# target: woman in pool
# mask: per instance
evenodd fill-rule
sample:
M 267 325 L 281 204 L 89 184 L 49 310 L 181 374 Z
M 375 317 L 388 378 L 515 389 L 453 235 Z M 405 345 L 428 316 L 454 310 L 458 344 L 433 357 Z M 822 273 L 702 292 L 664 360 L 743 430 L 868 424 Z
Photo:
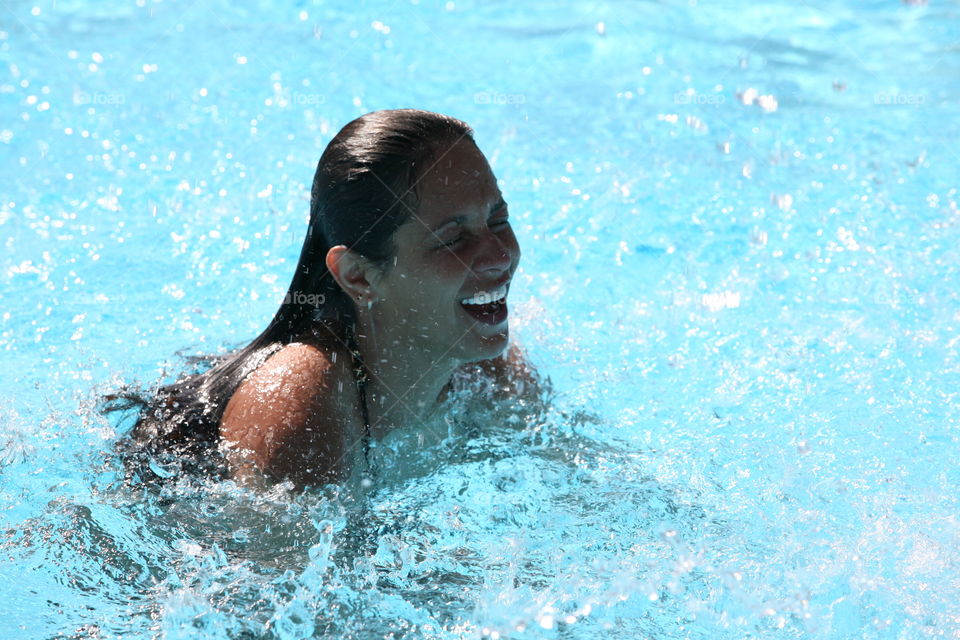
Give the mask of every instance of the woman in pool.
M 161 388 L 150 401 L 129 393 L 113 395 L 145 408 L 129 440 L 150 457 L 174 452 L 202 463 L 225 451 L 228 472 L 239 478 L 257 472 L 302 486 L 345 479 L 365 457 L 371 441 L 398 427 L 425 424 L 436 412 L 453 387 L 454 376 L 485 377 L 493 383 L 493 400 L 538 395 L 538 377 L 515 345 L 510 346 L 506 297 L 521 254 L 496 180 L 469 127 L 457 119 L 421 110 L 401 109 L 369 113 L 347 124 L 330 142 L 319 161 L 312 188 L 310 220 L 301 254 L 285 300 L 267 328 L 249 346 L 220 358 L 212 368 Z

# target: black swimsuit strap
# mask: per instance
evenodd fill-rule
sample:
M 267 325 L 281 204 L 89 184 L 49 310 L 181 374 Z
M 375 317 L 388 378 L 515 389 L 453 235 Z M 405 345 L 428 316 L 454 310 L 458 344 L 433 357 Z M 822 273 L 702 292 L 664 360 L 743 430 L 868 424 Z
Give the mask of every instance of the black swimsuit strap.
M 360 357 L 358 345 L 353 330 L 348 332 L 347 338 L 348 348 L 350 349 L 354 374 L 356 381 L 360 403 L 360 407 L 364 423 L 363 445 L 364 447 L 364 458 L 369 468 L 371 468 L 369 454 L 371 443 L 372 435 L 366 396 L 366 385 L 368 378 L 366 369 Z

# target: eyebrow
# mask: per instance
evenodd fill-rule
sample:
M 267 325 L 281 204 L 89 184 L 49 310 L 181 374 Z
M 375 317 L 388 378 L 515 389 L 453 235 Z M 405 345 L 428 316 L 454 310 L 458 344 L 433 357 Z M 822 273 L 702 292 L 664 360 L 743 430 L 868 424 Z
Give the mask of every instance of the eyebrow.
M 462 224 L 467 218 L 467 216 L 461 214 L 448 219 L 435 226 L 428 231 L 428 235 L 433 235 L 447 226 L 453 224 Z M 488 213 L 492 213 L 497 210 L 507 205 L 506 200 L 502 197 L 490 207 Z

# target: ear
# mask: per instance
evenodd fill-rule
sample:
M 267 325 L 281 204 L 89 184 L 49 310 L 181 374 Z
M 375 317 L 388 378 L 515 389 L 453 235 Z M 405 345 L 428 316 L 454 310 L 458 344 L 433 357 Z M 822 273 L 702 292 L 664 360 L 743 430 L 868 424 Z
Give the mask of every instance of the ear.
M 364 257 L 342 245 L 338 245 L 331 248 L 327 253 L 325 261 L 327 268 L 340 286 L 355 302 L 365 304 L 373 299 L 375 294 L 371 284 L 371 280 L 373 273 L 373 266 Z

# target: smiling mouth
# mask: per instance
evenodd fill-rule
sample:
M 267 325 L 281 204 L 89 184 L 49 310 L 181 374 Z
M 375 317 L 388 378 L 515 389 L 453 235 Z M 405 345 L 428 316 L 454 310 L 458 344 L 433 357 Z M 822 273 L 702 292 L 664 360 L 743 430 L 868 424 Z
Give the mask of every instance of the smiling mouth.
M 505 283 L 498 288 L 488 291 L 482 291 L 472 297 L 461 299 L 461 304 L 473 306 L 480 305 L 485 305 L 493 303 L 505 303 L 508 287 L 507 283 Z
M 502 323 L 508 316 L 506 297 L 508 287 L 506 283 L 496 289 L 488 291 L 483 291 L 471 297 L 460 300 L 461 307 L 473 318 L 485 324 L 494 325 Z

